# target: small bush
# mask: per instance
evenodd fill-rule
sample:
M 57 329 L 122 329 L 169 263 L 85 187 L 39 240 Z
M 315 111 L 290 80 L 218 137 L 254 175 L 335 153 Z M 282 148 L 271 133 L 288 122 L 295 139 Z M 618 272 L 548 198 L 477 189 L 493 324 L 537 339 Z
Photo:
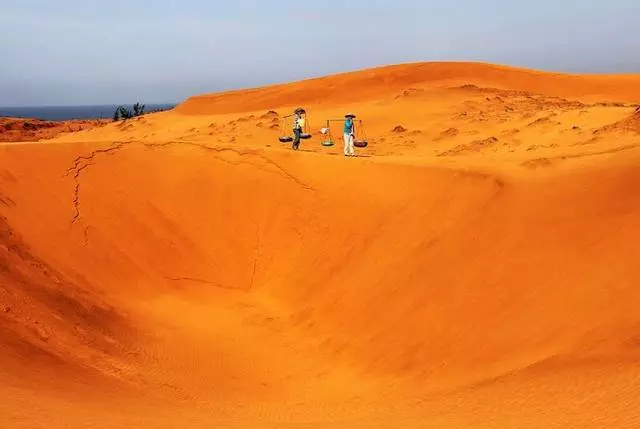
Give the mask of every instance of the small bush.
M 115 109 L 113 117 L 114 122 L 121 120 L 125 120 L 130 119 L 134 117 L 141 116 L 144 114 L 145 105 L 143 105 L 138 102 L 132 106 L 132 110 L 124 106 L 119 106 Z
M 138 102 L 133 105 L 133 116 L 140 116 L 144 114 L 145 105 L 142 105 Z

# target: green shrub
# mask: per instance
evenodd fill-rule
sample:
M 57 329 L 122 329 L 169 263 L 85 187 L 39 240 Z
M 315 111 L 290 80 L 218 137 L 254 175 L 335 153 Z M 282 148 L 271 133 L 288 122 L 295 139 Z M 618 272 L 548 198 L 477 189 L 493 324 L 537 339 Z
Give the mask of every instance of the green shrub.
M 113 121 L 115 122 L 121 120 L 125 120 L 130 119 L 134 117 L 141 116 L 144 114 L 145 105 L 143 105 L 138 102 L 132 106 L 132 110 L 124 106 L 118 106 L 115 110 L 113 116 Z

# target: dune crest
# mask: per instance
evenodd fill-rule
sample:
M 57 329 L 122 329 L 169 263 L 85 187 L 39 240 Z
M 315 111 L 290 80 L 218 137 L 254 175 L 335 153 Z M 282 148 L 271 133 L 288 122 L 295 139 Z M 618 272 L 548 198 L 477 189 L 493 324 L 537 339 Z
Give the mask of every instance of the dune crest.
M 480 89 L 486 87 L 494 87 L 503 90 L 531 92 L 554 96 L 603 100 L 609 102 L 636 102 L 640 97 L 640 77 L 636 75 L 574 75 L 536 71 L 481 63 L 430 62 L 388 66 L 341 74 L 268 87 L 217 93 L 192 97 L 178 107 L 178 111 L 185 114 L 216 114 L 258 110 L 279 106 L 295 106 L 301 104 L 323 104 L 334 105 L 339 103 L 364 102 L 399 93 L 404 96 L 417 94 L 422 88 L 413 88 L 419 85 L 439 88 L 458 85 L 464 89 Z

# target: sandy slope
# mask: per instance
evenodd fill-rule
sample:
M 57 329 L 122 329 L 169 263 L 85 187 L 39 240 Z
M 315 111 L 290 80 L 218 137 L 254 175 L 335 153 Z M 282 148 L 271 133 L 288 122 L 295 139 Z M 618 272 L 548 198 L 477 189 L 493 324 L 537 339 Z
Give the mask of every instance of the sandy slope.
M 421 64 L 378 69 L 278 87 L 192 98 L 176 110 L 61 137 L 53 144 L 0 146 L 1 286 L 0 420 L 4 427 L 146 427 L 241 427 L 634 428 L 640 424 L 640 324 L 639 301 L 640 216 L 640 117 L 631 102 L 640 95 L 639 76 L 566 76 L 471 64 Z M 354 109 L 365 121 L 371 146 L 354 160 L 335 155 L 341 147 L 323 148 L 316 134 L 297 154 L 278 142 L 277 119 L 298 103 L 307 106 L 315 132 L 324 120 Z M 347 85 L 358 99 L 343 99 Z

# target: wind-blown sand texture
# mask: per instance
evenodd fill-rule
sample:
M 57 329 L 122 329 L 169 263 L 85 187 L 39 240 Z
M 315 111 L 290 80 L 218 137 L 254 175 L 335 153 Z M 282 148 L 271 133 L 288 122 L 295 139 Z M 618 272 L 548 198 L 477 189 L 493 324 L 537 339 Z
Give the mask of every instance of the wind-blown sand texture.
M 171 111 L 62 135 L 45 143 L 2 144 L 0 152 L 0 426 L 4 428 L 488 428 L 640 428 L 640 112 L 640 76 L 564 76 L 483 64 L 427 63 L 387 67 L 272 87 L 193 97 Z M 318 131 L 325 119 L 342 117 L 349 110 L 364 120 L 370 145 L 356 159 L 343 158 L 341 144 L 325 149 Z M 314 136 L 295 153 L 278 141 L 277 120 L 297 106 L 306 107 Z

